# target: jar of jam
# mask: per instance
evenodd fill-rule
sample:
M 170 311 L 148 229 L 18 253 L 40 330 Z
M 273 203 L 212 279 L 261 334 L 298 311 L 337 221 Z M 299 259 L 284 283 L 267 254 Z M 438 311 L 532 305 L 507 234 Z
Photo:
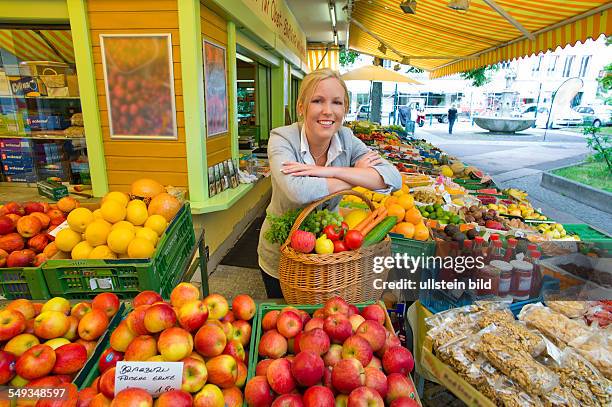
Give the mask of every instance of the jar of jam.
M 523 301 L 529 299 L 533 274 L 533 264 L 523 260 L 514 260 L 510 262 L 513 269 L 512 273 L 511 294 L 515 301 Z
M 512 298 L 510 294 L 512 277 L 513 266 L 509 263 L 501 260 L 493 260 L 489 265 L 499 270 L 499 282 L 497 291 L 497 295 L 503 299 L 506 298 Z
M 485 297 L 491 295 L 498 296 L 501 270 L 489 264 L 481 268 L 477 269 L 476 281 L 477 285 L 476 293 L 477 297 Z

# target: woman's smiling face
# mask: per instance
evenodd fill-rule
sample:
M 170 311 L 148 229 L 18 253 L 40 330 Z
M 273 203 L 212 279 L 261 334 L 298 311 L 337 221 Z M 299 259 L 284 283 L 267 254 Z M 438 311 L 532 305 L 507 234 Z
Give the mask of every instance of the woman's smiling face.
M 328 78 L 319 82 L 315 88 L 309 101 L 307 106 L 301 106 L 304 117 L 304 123 L 306 130 L 306 134 L 317 139 L 330 139 L 342 126 L 346 110 L 345 101 L 345 93 L 344 88 L 338 80 L 334 78 Z

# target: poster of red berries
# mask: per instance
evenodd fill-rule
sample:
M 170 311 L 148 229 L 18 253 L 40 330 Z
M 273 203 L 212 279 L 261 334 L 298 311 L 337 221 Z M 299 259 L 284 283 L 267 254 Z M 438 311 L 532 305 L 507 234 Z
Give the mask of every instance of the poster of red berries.
M 228 132 L 228 98 L 226 74 L 226 52 L 224 47 L 208 41 L 204 39 L 204 68 L 205 90 L 205 103 L 206 109 L 207 131 L 208 137 Z
M 115 35 L 101 34 L 100 37 L 111 138 L 128 139 L 177 139 L 173 68 L 171 34 L 121 34 Z

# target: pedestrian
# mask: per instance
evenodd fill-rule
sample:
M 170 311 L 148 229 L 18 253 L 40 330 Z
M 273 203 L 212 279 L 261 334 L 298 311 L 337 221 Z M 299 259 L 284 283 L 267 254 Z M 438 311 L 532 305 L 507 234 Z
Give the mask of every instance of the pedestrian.
M 330 69 L 319 69 L 305 76 L 300 87 L 296 107 L 299 121 L 291 125 L 272 129 L 268 144 L 268 154 L 271 173 L 272 191 L 271 201 L 266 210 L 267 214 L 280 216 L 291 210 L 303 207 L 332 193 L 360 186 L 373 190 L 396 190 L 402 187 L 402 179 L 399 171 L 376 152 L 372 151 L 347 128 L 342 126 L 349 104 L 347 88 L 339 73 Z M 258 247 L 258 259 L 268 298 L 283 298 L 278 277 L 278 267 L 280 256 L 280 245 L 268 241 L 265 237 L 270 225 L 266 218 L 261 229 Z M 327 210 L 337 211 L 340 198 L 335 198 L 326 202 Z
M 454 103 L 448 111 L 449 135 L 450 134 L 452 134 L 454 124 L 457 118 L 457 110 L 455 105 Z

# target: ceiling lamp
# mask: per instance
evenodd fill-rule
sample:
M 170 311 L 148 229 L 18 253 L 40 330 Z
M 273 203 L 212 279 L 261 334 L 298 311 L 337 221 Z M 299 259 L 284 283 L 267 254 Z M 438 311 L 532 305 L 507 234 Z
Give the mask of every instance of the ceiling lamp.
M 417 1 L 415 0 L 405 0 L 400 3 L 400 7 L 404 13 L 409 14 L 416 14 Z
M 378 50 L 383 54 L 386 54 L 387 50 L 387 47 L 383 44 L 381 43 L 379 47 L 378 46 Z
M 448 7 L 455 10 L 466 11 L 469 9 L 470 4 L 470 0 L 450 0 L 448 4 Z
M 393 66 L 393 70 L 395 71 L 399 71 L 401 68 L 400 64 L 396 64 Z
M 401 61 L 401 64 L 406 65 L 410 65 L 410 58 L 408 57 L 403 57 Z

